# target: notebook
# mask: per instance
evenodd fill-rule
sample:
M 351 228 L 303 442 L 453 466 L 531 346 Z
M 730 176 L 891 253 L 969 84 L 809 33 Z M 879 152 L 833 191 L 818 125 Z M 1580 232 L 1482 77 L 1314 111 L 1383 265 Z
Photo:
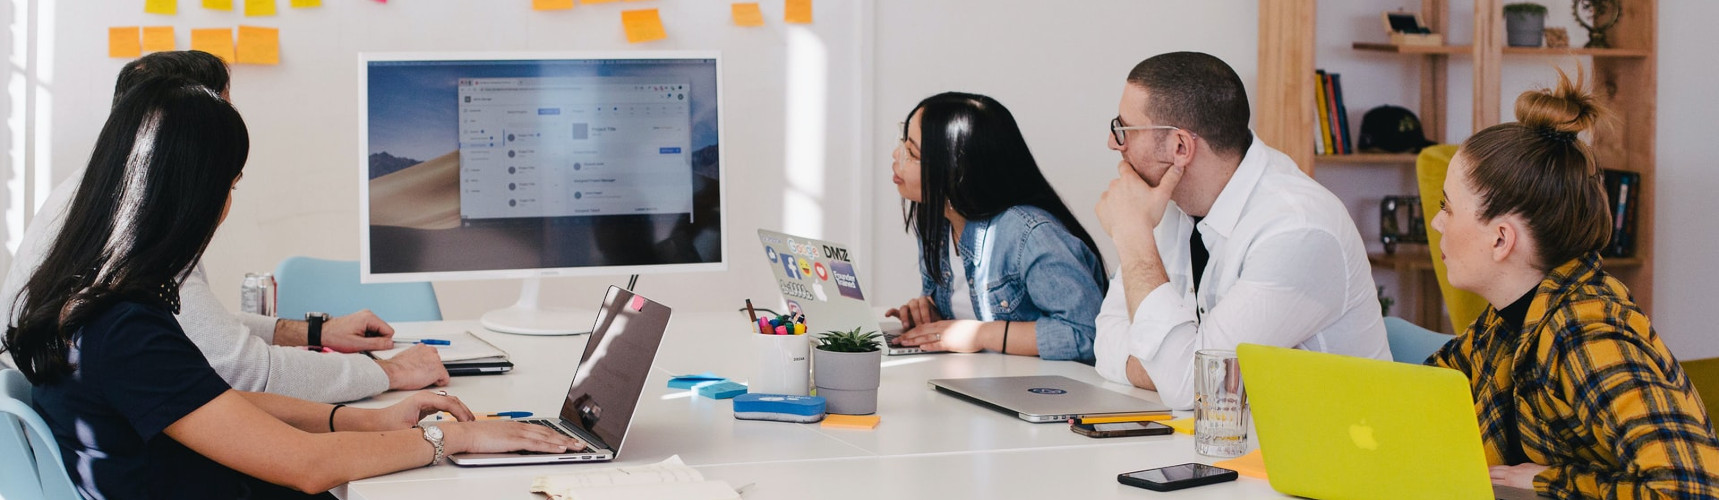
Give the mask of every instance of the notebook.
M 445 367 L 451 376 L 466 375 L 497 374 L 509 372 L 513 367 L 506 352 L 467 330 L 458 333 L 429 335 L 419 337 L 395 336 L 396 348 L 369 353 L 376 359 L 390 359 L 414 345 L 410 343 L 427 338 L 449 341 L 448 345 L 439 345 L 435 347 Z

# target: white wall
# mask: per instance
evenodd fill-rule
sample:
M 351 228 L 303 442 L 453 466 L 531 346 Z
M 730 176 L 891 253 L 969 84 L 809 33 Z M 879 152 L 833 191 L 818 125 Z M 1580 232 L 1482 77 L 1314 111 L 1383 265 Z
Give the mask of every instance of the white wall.
M 1710 63 L 1716 37 L 1710 21 L 1719 17 L 1719 2 L 1660 1 L 1658 121 L 1655 216 L 1654 321 L 1658 333 L 1681 359 L 1698 359 L 1719 356 L 1719 328 L 1714 321 L 1715 283 L 1719 283 L 1719 266 L 1714 260 L 1719 251 L 1719 202 L 1719 141 L 1713 140 L 1714 121 L 1719 118 L 1719 100 L 1714 93 L 1714 82 L 1719 80 L 1719 70 Z
M 57 180 L 82 167 L 105 117 L 114 78 L 124 61 L 105 56 L 108 26 L 171 24 L 177 27 L 179 47 L 188 49 L 190 28 L 250 24 L 282 28 L 282 65 L 233 67 L 232 100 L 245 116 L 253 140 L 250 158 L 231 213 L 205 257 L 214 288 L 234 305 L 243 272 L 268 270 L 291 254 L 352 260 L 358 257 L 356 168 L 361 164 L 358 149 L 356 53 L 363 51 L 453 51 L 715 49 L 724 51 L 725 131 L 729 272 L 642 277 L 640 291 L 679 307 L 707 309 L 739 304 L 741 297 L 775 297 L 754 233 L 759 226 L 853 242 L 867 232 L 866 212 L 848 209 L 862 204 L 865 184 L 853 181 L 867 152 L 859 144 L 869 95 L 864 76 L 871 9 L 866 1 L 827 1 L 816 4 L 817 24 L 787 28 L 781 22 L 781 0 L 763 2 L 768 28 L 733 27 L 728 2 L 666 0 L 642 4 L 582 5 L 569 12 L 533 12 L 526 1 L 419 0 L 410 2 L 328 1 L 319 9 L 291 9 L 281 0 L 279 16 L 262 19 L 203 9 L 196 0 L 179 1 L 179 16 L 144 15 L 141 1 L 58 2 L 51 16 L 42 17 L 41 43 L 33 48 L 55 65 L 55 77 L 45 87 L 55 103 L 41 112 L 51 123 L 51 160 L 38 154 Z M 437 282 L 444 316 L 469 319 L 514 301 L 519 285 L 517 280 Z M 625 281 L 625 277 L 549 279 L 545 284 L 546 302 L 589 307 L 598 301 L 605 285 Z M 628 46 L 620 30 L 620 9 L 659 7 L 670 38 L 660 42 Z M 6 0 L 8 10 L 41 0 Z M 18 217 L 8 189 L 8 219 Z

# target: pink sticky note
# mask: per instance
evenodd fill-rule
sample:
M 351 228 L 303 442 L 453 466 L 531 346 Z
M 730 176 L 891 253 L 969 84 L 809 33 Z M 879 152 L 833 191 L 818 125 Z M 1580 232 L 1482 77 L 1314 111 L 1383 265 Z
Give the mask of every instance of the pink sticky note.
M 629 307 L 635 311 L 641 312 L 647 300 L 643 297 L 635 295 L 632 299 Z

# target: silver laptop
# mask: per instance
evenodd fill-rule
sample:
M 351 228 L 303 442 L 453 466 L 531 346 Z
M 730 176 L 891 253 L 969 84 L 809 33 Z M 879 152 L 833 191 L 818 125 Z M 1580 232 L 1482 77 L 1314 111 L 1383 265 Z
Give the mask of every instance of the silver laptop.
M 459 465 L 497 465 L 608 461 L 617 457 L 633 419 L 636 408 L 671 315 L 670 308 L 612 285 L 603 300 L 558 419 L 522 419 L 517 421 L 550 428 L 588 443 L 587 449 L 575 452 L 552 454 L 525 452 L 451 455 L 448 459 Z
M 1063 422 L 1075 418 L 1114 415 L 1153 414 L 1168 414 L 1171 410 L 1165 406 L 1060 376 L 1013 376 L 930 380 L 929 384 L 937 391 L 1035 423 Z
M 880 332 L 885 336 L 888 355 L 933 353 L 914 347 L 898 345 L 897 340 L 902 331 L 900 322 L 891 318 L 882 318 L 869 304 L 859 282 L 855 255 L 842 245 L 831 242 L 760 229 L 758 234 L 774 278 L 789 310 L 782 313 L 803 313 L 813 333 L 859 328 L 864 332 Z

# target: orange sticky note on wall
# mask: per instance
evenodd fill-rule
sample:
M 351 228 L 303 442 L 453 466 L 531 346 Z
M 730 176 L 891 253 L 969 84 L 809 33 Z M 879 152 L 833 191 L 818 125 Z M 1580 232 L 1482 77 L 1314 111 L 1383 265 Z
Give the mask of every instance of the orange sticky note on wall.
M 171 26 L 154 26 L 142 28 L 142 50 L 151 52 L 170 51 L 176 50 L 174 28 Z
M 666 35 L 657 9 L 639 9 L 622 11 L 622 20 L 629 43 L 639 43 L 665 39 Z
M 224 10 L 229 11 L 233 10 L 233 0 L 203 0 L 203 7 L 207 9 L 220 10 Z
M 271 28 L 247 26 L 239 26 L 237 37 L 237 47 L 236 62 L 243 64 L 254 64 L 275 65 L 279 64 L 279 29 Z
M 574 0 L 533 0 L 533 10 L 565 10 L 574 8 Z
M 739 26 L 765 26 L 763 15 L 757 2 L 750 3 L 736 3 L 732 4 L 731 9 L 734 23 Z
M 135 26 L 129 27 L 109 27 L 109 57 L 116 58 L 136 58 L 141 56 L 141 50 L 139 28 Z
M 321 0 L 291 0 L 290 5 L 294 8 L 313 8 L 320 7 L 322 4 Z
M 811 24 L 813 21 L 813 13 L 812 0 L 786 0 L 785 5 L 785 20 L 788 23 L 803 24 Z
M 229 28 L 214 28 L 210 29 L 191 29 L 191 49 L 202 51 L 215 55 L 224 61 L 232 62 L 234 58 L 233 31 Z
M 276 4 L 276 0 L 245 0 L 245 15 L 248 17 L 273 16 L 277 14 Z
M 146 0 L 145 5 L 145 12 L 153 14 L 175 15 L 177 8 L 177 0 Z

